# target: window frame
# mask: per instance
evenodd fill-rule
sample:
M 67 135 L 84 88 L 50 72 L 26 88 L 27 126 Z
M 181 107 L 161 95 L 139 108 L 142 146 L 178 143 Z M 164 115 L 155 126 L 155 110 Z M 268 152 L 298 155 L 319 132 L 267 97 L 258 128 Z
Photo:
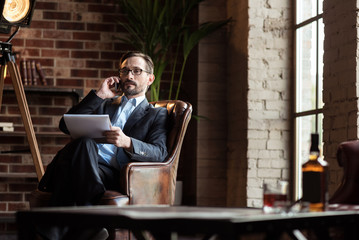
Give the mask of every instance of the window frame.
M 298 134 L 298 126 L 297 121 L 304 117 L 315 117 L 315 131 L 319 133 L 321 144 L 322 142 L 322 133 L 323 135 L 322 123 L 320 124 L 323 118 L 323 106 L 319 106 L 319 97 L 322 96 L 319 92 L 319 81 L 323 80 L 323 76 L 319 76 L 320 71 L 319 70 L 319 55 L 320 51 L 319 47 L 324 45 L 320 43 L 320 22 L 323 18 L 323 14 L 322 9 L 318 9 L 323 5 L 323 0 L 315 0 L 316 6 L 316 15 L 297 23 L 298 1 L 304 1 L 302 0 L 296 0 L 294 4 L 294 11 L 293 18 L 294 16 L 293 43 L 293 64 L 294 72 L 293 76 L 294 80 L 293 89 L 294 96 L 293 103 L 293 134 L 294 138 L 293 145 L 293 171 L 292 169 L 293 177 L 293 199 L 296 200 L 301 197 L 301 166 L 304 160 L 300 158 L 300 149 L 299 145 L 301 144 L 300 134 Z M 298 58 L 298 41 L 297 36 L 299 30 L 306 26 L 308 26 L 313 23 L 316 23 L 316 44 L 315 48 L 316 52 L 315 61 L 315 106 L 313 109 L 301 111 L 297 109 L 298 103 L 297 89 L 298 83 L 302 79 L 298 79 L 297 56 Z M 311 139 L 309 135 L 307 139 Z

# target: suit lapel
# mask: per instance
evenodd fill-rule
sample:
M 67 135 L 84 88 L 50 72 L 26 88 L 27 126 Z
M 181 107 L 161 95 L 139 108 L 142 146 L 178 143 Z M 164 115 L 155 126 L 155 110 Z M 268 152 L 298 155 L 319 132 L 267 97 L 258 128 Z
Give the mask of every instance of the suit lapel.
M 108 104 L 107 108 L 108 108 L 106 112 L 108 113 L 111 120 L 112 121 L 114 116 L 120 105 L 121 104 L 122 96 L 118 97 L 112 100 L 113 101 L 109 104 Z
M 146 98 L 140 104 L 138 107 L 136 107 L 128 119 L 124 127 L 123 132 L 126 134 L 128 134 L 133 126 L 134 126 L 136 122 L 140 120 L 147 112 L 149 105 L 149 104 Z

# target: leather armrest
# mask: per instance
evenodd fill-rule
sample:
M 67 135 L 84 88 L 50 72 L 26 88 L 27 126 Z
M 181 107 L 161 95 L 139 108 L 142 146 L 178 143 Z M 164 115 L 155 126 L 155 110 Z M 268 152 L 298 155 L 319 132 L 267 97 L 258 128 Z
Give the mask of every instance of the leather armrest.
M 171 164 L 167 162 L 161 162 L 159 163 L 155 162 L 131 162 L 125 167 L 121 173 L 121 178 L 122 188 L 129 197 L 130 199 L 130 204 L 164 204 L 173 203 L 174 199 L 174 192 L 176 181 L 176 176 L 172 176 L 171 180 Z
M 359 185 L 359 140 L 354 140 L 352 141 L 343 142 L 338 146 L 337 155 L 337 160 L 340 167 L 343 167 L 343 175 L 341 183 L 338 188 L 329 201 L 330 203 L 353 204 L 359 204 L 359 195 L 358 191 Z

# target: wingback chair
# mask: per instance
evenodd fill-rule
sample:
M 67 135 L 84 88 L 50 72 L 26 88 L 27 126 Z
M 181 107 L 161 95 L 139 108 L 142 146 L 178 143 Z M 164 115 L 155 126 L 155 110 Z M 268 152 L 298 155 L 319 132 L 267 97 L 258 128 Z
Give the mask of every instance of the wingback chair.
M 329 201 L 332 204 L 336 203 L 341 204 L 359 204 L 359 141 L 354 139 L 353 141 L 349 141 L 341 143 L 338 148 L 337 153 L 337 159 L 339 166 L 343 167 L 343 174 L 342 181 L 338 188 Z
M 191 117 L 192 107 L 190 103 L 177 100 L 151 102 L 156 107 L 163 107 L 167 108 L 169 116 L 169 129 L 167 141 L 168 156 L 165 162 L 133 162 L 129 163 L 123 168 L 120 181 L 121 185 L 120 191 L 106 191 L 99 203 L 101 205 L 115 205 L 117 206 L 142 204 L 157 205 L 170 205 L 174 204 L 177 171 L 181 148 L 187 127 Z M 36 190 L 30 194 L 29 200 L 31 208 L 48 206 L 51 193 L 43 192 Z

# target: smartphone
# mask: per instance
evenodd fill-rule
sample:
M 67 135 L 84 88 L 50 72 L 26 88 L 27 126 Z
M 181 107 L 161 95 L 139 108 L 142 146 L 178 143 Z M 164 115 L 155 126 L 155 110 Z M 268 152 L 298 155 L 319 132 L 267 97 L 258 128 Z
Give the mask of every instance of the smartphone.
M 117 92 L 121 91 L 120 83 L 115 82 L 115 89 Z

